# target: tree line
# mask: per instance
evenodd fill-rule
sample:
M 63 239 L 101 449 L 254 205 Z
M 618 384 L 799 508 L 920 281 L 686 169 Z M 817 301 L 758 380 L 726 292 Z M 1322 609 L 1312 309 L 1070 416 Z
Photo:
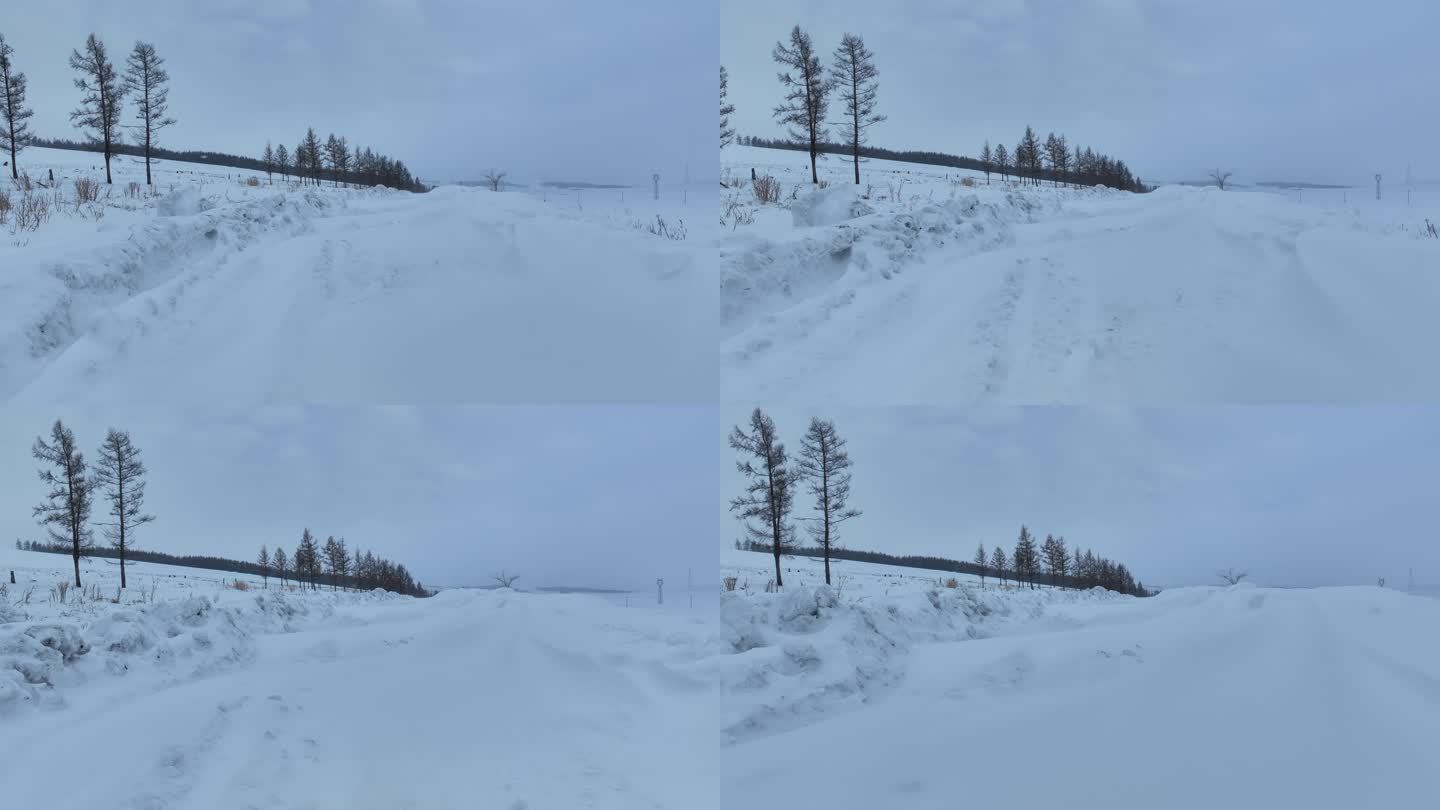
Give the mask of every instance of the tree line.
M 729 508 L 742 522 L 747 540 L 737 542 L 737 548 L 771 553 L 774 561 L 776 587 L 783 587 L 782 555 L 805 554 L 823 558 L 826 585 L 831 583 L 830 559 L 844 559 L 954 571 L 985 577 L 992 576 L 1032 587 L 1047 582 L 1054 587 L 1098 587 L 1138 596 L 1150 595 L 1124 565 L 1067 545 L 1063 537 L 1048 535 L 1041 545 L 1024 525 L 1010 555 L 997 545 L 988 555 L 982 542 L 972 563 L 936 557 L 897 557 L 876 552 L 858 552 L 838 548 L 840 524 L 862 513 L 849 506 L 852 461 L 833 422 L 813 417 L 802 440 L 798 460 L 792 461 L 772 417 L 755 407 L 746 429 L 736 425 L 729 434 L 729 445 L 741 455 L 735 466 L 745 479 L 744 491 L 729 502 Z M 802 518 L 817 546 L 803 549 L 796 542 L 796 529 L 793 522 L 795 487 L 803 485 L 814 499 L 814 514 Z
M 332 133 L 322 143 L 312 126 L 291 151 L 283 144 L 274 147 L 267 141 L 257 168 L 265 172 L 270 182 L 277 173 L 285 180 L 292 177 L 301 182 L 318 186 L 329 180 L 335 185 L 380 186 L 416 192 L 426 191 L 427 187 L 400 161 L 356 145 L 352 147 L 346 138 Z
M 14 63 L 14 49 L 0 33 L 0 149 L 7 153 L 12 179 L 19 179 L 18 154 L 29 146 L 102 152 L 107 185 L 112 183 L 111 158 L 119 153 L 144 157 L 147 185 L 153 185 L 152 161 L 160 158 L 267 171 L 293 172 L 297 177 L 318 182 L 328 179 L 359 185 L 381 185 L 409 191 L 424 191 L 428 188 L 398 160 L 366 150 L 328 152 L 332 143 L 319 144 L 311 128 L 294 155 L 282 164 L 268 148 L 265 158 L 257 159 L 221 153 L 165 150 L 158 145 L 159 132 L 177 122 L 169 113 L 169 75 L 153 44 L 137 40 L 122 70 L 114 63 L 104 42 L 93 32 L 81 48 L 73 50 L 68 63 L 76 73 L 74 84 L 81 93 L 80 105 L 70 114 L 72 122 L 88 136 L 85 142 L 43 139 L 32 134 L 28 122 L 35 110 L 27 104 L 27 77 Z M 135 124 L 123 124 L 122 113 L 127 99 L 133 100 Z M 133 130 L 135 145 L 124 145 L 124 129 Z
M 737 136 L 729 121 L 736 108 L 728 96 L 728 73 L 721 65 L 721 146 L 736 144 L 806 151 L 809 156 L 813 184 L 819 184 L 817 161 L 820 154 L 848 154 L 852 163 L 854 184 L 860 184 L 860 158 L 884 159 L 968 169 L 1002 176 L 1038 185 L 1046 180 L 1056 185 L 1101 185 L 1137 193 L 1151 190 L 1121 161 L 1089 148 L 1071 147 L 1064 136 L 1051 133 L 1042 144 L 1030 126 L 1012 150 L 1000 144 L 993 148 L 986 142 L 979 158 L 920 151 L 895 151 L 869 146 L 866 142 L 868 128 L 887 119 L 878 110 L 878 74 L 873 55 L 860 36 L 846 33 L 832 55 L 828 73 L 810 35 L 797 25 L 791 30 L 788 42 L 777 42 L 770 56 L 783 70 L 777 74 L 785 95 L 771 113 L 779 125 L 788 127 L 786 139 Z M 841 103 L 840 141 L 830 141 L 828 114 L 832 97 Z
M 118 558 L 122 589 L 127 587 L 127 559 L 258 575 L 267 585 L 270 575 L 310 585 L 368 589 L 379 588 L 415 596 L 430 595 L 403 566 L 368 552 L 349 551 L 343 539 L 328 538 L 322 547 L 307 527 L 292 557 L 279 547 L 272 554 L 262 545 L 260 558 L 254 564 L 204 555 L 175 555 L 134 549 L 135 530 L 157 519 L 144 511 L 147 469 L 128 432 L 110 429 L 100 447 L 93 468 L 86 460 L 73 431 L 58 419 L 52 426 L 48 439 L 37 436 L 30 453 L 43 464 L 37 473 L 46 490 L 43 501 L 32 510 L 37 522 L 48 530 L 49 542 L 16 540 L 18 549 L 69 554 L 73 562 L 75 587 L 82 588 L 80 568 L 81 557 Z M 108 520 L 92 525 L 92 514 L 97 496 L 108 506 Z M 111 545 L 107 548 L 95 544 L 94 526 L 98 524 Z

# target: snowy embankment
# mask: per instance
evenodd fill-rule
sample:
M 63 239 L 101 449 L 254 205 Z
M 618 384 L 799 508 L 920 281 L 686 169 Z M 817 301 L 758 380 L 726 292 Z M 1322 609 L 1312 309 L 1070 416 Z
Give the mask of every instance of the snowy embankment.
M 1430 348 L 1440 336 L 1429 313 L 1440 307 L 1440 241 L 1424 237 L 1424 221 L 1440 222 L 1440 209 L 1300 205 L 1279 195 L 1169 186 L 1143 196 L 1105 190 L 1021 187 L 973 172 L 883 161 L 865 163 L 860 188 L 846 182 L 849 167 L 833 157 L 821 165 L 831 187 L 812 193 L 804 154 L 754 148 L 726 148 L 721 163 L 736 186 L 721 205 L 730 214 L 721 243 L 722 390 L 727 398 L 769 401 L 826 397 L 873 404 L 990 400 L 1022 402 L 1143 402 L 1347 400 L 1440 396 L 1440 378 L 1424 373 Z M 780 182 L 781 202 L 757 206 L 747 179 L 751 168 Z
M 722 620 L 733 651 L 722 676 L 726 742 L 722 755 L 726 807 L 791 804 L 847 809 L 940 806 L 960 798 L 977 806 L 1023 805 L 1096 807 L 1113 805 L 1115 792 L 1166 808 L 1210 808 L 1218 799 L 1233 808 L 1426 806 L 1432 798 L 1427 766 L 1440 759 L 1440 650 L 1426 641 L 1440 623 L 1440 602 L 1370 587 L 1277 590 L 1253 587 L 1174 589 L 1144 600 L 1105 593 L 981 589 L 971 580 L 951 590 L 938 582 L 949 574 L 840 563 L 835 570 L 860 590 L 801 585 L 782 595 L 736 593 L 726 597 Z M 723 567 L 753 584 L 767 557 L 726 551 Z M 816 564 L 791 558 L 786 562 L 815 580 Z
M 0 551 L 0 566 L 18 573 L 0 629 L 0 757 L 5 773 L 5 801 L 23 807 L 76 808 L 496 807 L 692 808 L 718 806 L 713 670 L 717 642 L 713 611 L 625 609 L 588 596 L 538 595 L 504 591 L 448 591 L 427 600 L 381 594 L 291 591 L 253 581 L 248 592 L 223 586 L 229 575 L 146 564 L 135 566 L 121 605 L 112 604 L 119 570 L 104 561 L 89 561 L 82 575 L 103 598 L 68 593 L 64 604 L 49 598 L 55 584 L 65 580 L 69 560 L 55 555 Z M 73 780 L 74 761 L 85 762 L 85 780 Z
M 117 161 L 115 187 L 102 186 L 98 202 L 76 203 L 74 180 L 94 176 L 86 154 L 37 149 L 25 153 L 37 180 L 55 163 L 57 188 L 33 191 L 54 198 L 49 219 L 33 231 L 7 226 L 0 252 L 0 399 L 64 403 L 82 386 L 92 399 L 135 395 L 181 401 L 411 401 L 713 397 L 715 375 L 693 362 L 714 350 L 716 314 L 713 201 L 698 200 L 685 230 L 678 232 L 683 205 L 668 199 L 588 210 L 552 205 L 522 194 L 447 187 L 419 195 L 380 189 L 317 188 L 255 180 L 253 174 L 162 163 L 154 195 L 130 196 L 129 183 L 144 172 L 128 157 Z

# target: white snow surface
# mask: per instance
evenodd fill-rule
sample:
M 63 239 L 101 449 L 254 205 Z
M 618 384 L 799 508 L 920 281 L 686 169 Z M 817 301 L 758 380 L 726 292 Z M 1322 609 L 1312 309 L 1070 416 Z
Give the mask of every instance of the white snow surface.
M 1152 403 L 1412 400 L 1440 396 L 1440 376 L 1429 373 L 1440 332 L 1433 314 L 1440 305 L 1440 241 L 1424 237 L 1425 220 L 1440 223 L 1440 207 L 1369 205 L 1360 193 L 1349 206 L 1297 201 L 1285 195 L 1175 186 L 1139 196 L 1110 190 L 1019 187 L 973 172 L 885 161 L 863 162 L 861 187 L 849 182 L 849 165 L 832 156 L 820 165 L 830 188 L 812 192 L 804 153 L 729 146 L 722 153 L 722 170 L 737 186 L 721 209 L 749 210 L 754 222 L 729 221 L 720 242 L 722 397 L 746 401 L 842 401 L 855 405 L 952 404 L 959 402 L 1136 404 Z M 757 207 L 747 181 L 752 168 L 781 181 L 781 203 Z
M 249 592 L 225 587 L 229 574 L 141 563 L 133 566 L 121 604 L 113 604 L 119 567 L 102 559 L 84 561 L 83 581 L 98 584 L 100 601 L 70 593 L 63 604 L 51 599 L 53 586 L 69 576 L 68 556 L 0 550 L 0 577 L 15 569 L 18 584 L 4 586 L 0 620 L 0 783 L 6 807 L 163 809 L 290 808 L 477 808 L 702 808 L 719 806 L 714 652 L 718 647 L 714 610 L 620 608 L 595 597 L 494 591 L 446 591 L 426 600 L 383 593 L 301 592 L 247 577 Z
M 1143 600 L 1099 591 L 1010 590 L 964 578 L 957 589 L 943 587 L 944 572 L 833 562 L 834 587 L 825 587 L 816 561 L 786 557 L 786 592 L 763 593 L 774 567 L 769 555 L 726 550 L 721 566 L 751 588 L 723 596 L 722 619 L 730 653 L 722 671 L 724 807 L 928 808 L 941 806 L 1098 808 L 1133 803 L 1170 809 L 1416 807 L 1433 805 L 1432 769 L 1440 754 L 1440 648 L 1429 641 L 1440 624 L 1440 601 L 1372 587 L 1273 589 L 1250 586 L 1173 589 Z
M 523 195 L 447 186 L 422 195 L 382 189 L 317 188 L 242 182 L 257 173 L 162 161 L 153 196 L 129 197 L 129 183 L 144 178 L 140 161 L 123 156 L 115 161 L 115 182 L 96 203 L 75 204 L 75 178 L 104 178 L 92 153 L 29 149 L 21 165 L 39 182 L 53 167 L 58 188 L 34 192 L 57 197 L 50 219 L 36 231 L 16 231 L 13 219 L 0 233 L 0 399 L 51 405 L 85 397 L 187 402 L 406 402 L 703 399 L 716 395 L 715 369 L 696 360 L 712 356 L 717 339 L 713 195 L 654 201 L 644 194 L 629 203 L 585 207 Z M 673 233 L 683 220 L 685 239 L 666 238 L 649 232 L 659 216 Z

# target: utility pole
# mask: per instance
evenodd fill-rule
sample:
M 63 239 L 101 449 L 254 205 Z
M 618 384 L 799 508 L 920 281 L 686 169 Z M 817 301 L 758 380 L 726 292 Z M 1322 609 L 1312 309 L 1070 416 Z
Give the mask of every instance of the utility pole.
M 652 178 L 654 199 L 658 201 L 658 187 L 660 176 L 658 172 L 652 174 Z
M 663 605 L 663 578 L 657 578 L 657 604 Z
M 1375 175 L 1376 187 L 1376 199 L 1379 200 L 1381 199 L 1381 180 L 1382 176 L 1379 172 Z

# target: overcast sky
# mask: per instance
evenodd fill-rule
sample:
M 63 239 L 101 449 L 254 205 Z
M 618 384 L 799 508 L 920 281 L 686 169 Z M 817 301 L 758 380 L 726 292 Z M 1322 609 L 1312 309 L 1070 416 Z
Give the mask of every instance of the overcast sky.
M 79 103 L 67 57 L 93 30 L 120 64 L 137 39 L 153 42 L 171 74 L 171 112 L 180 123 L 162 133 L 162 145 L 260 156 L 267 138 L 293 146 L 310 126 L 399 158 L 427 182 L 474 178 L 490 167 L 507 168 L 516 180 L 580 180 L 648 185 L 652 170 L 679 179 L 688 161 L 693 177 L 710 177 L 715 169 L 716 3 L 651 0 L 599 3 L 576 0 L 159 0 L 120 4 L 109 0 L 55 0 L 43 3 L 7 5 L 0 29 L 15 50 L 15 65 L 29 76 L 34 131 L 40 136 L 78 138 L 67 114 Z
M 501 568 L 523 575 L 520 584 L 652 589 L 659 575 L 682 588 L 689 567 L 701 582 L 719 566 L 710 511 L 718 485 L 713 437 L 718 411 L 710 405 L 583 406 L 411 408 L 271 408 L 244 414 L 136 414 L 112 418 L 132 435 L 150 470 L 146 507 L 159 518 L 139 531 L 138 546 L 175 553 L 198 552 L 253 560 L 262 544 L 293 549 L 305 527 L 406 564 L 422 582 L 434 585 L 484 584 Z M 30 512 L 44 495 L 29 448 L 38 434 L 47 434 L 55 416 L 10 413 L 0 434 L 0 535 L 6 543 L 45 536 Z M 91 460 L 111 420 L 71 413 L 64 416 Z
M 1009 553 L 1022 522 L 1041 538 L 1051 532 L 1128 565 L 1141 580 L 1152 585 L 1215 584 L 1214 571 L 1231 566 L 1249 571 L 1255 582 L 1271 585 L 1374 584 L 1379 576 L 1403 588 L 1410 566 L 1419 584 L 1440 584 L 1440 542 L 1436 541 L 1435 489 L 1440 477 L 1440 408 L 1436 407 L 1233 407 L 1179 409 L 1105 410 L 1055 407 L 967 410 L 899 409 L 831 410 L 821 416 L 834 419 L 854 459 L 853 504 L 866 514 L 844 524 L 844 545 L 854 548 L 972 558 L 978 543 L 1003 545 Z M 743 484 L 733 465 L 738 455 L 727 448 L 722 454 L 721 538 L 728 544 L 740 535 L 739 524 L 723 505 Z M 771 411 L 793 459 L 811 413 Z M 748 425 L 748 409 L 726 408 L 727 425 Z M 797 509 L 811 511 L 810 497 L 797 492 Z
M 725 0 L 721 5 L 721 61 L 728 68 L 737 129 L 743 134 L 779 135 L 769 113 L 782 97 L 770 51 L 797 23 L 812 34 L 826 64 L 844 31 L 864 36 L 880 71 L 880 109 L 890 120 L 872 128 L 873 144 L 977 155 L 986 138 L 1012 146 L 1030 123 L 1043 139 L 1049 130 L 1126 160 L 1143 179 L 1192 180 L 1220 165 L 1248 178 L 1368 184 L 1377 170 L 1398 179 L 1412 161 L 1416 177 L 1440 181 L 1440 160 L 1430 144 L 1440 124 L 1434 77 L 1440 73 L 1440 53 L 1433 41 L 1440 24 L 1440 4 L 1425 0 L 1387 0 L 1381 3 L 1314 3 L 1307 0 L 893 0 Z

